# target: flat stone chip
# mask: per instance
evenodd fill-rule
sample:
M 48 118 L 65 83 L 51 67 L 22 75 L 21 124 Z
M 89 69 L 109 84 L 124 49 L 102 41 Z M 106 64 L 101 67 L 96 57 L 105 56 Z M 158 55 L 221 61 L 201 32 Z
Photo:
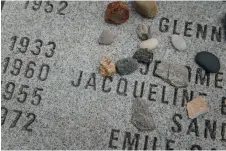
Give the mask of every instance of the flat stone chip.
M 154 121 L 152 117 L 152 113 L 150 111 L 149 106 L 146 102 L 145 100 L 138 98 L 134 100 L 133 101 L 132 110 L 132 114 L 131 123 L 140 131 L 152 131 L 157 128 L 156 127 Z
M 111 74 L 116 72 L 116 69 L 114 63 L 112 63 L 110 59 L 108 57 L 104 56 L 100 62 L 100 66 L 99 70 L 100 74 L 104 77 L 112 75 Z
M 187 109 L 189 118 L 193 119 L 207 112 L 208 111 L 208 107 L 204 99 L 202 98 L 204 97 L 199 96 L 197 97 L 191 101 L 187 103 Z

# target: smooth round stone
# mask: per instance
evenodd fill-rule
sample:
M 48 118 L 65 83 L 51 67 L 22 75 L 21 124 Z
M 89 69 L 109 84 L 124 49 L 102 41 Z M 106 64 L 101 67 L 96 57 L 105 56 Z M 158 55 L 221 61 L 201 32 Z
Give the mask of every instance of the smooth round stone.
M 206 72 L 211 73 L 215 73 L 219 72 L 220 68 L 220 62 L 218 58 L 213 54 L 209 52 L 203 51 L 204 52 L 200 52 L 196 55 L 195 59 L 196 63 L 202 67 Z
M 183 37 L 179 35 L 172 35 L 171 40 L 173 45 L 177 50 L 182 51 L 186 49 L 187 47 L 186 43 Z
M 109 45 L 114 41 L 115 35 L 109 31 L 107 30 L 103 30 L 103 31 L 100 36 L 99 39 L 99 44 L 108 45 Z
M 117 61 L 116 66 L 116 70 L 118 74 L 123 75 L 127 75 L 132 73 L 138 68 L 138 64 L 137 60 L 136 60 L 132 58 L 126 58 L 124 59 L 119 59 L 121 60 Z
M 158 8 L 156 2 L 154 1 L 134 1 L 134 6 L 136 11 L 146 17 L 154 17 L 156 16 L 158 12 Z
M 141 49 L 137 51 L 136 51 L 134 55 L 133 54 L 133 58 L 137 60 L 139 62 L 144 63 L 148 63 L 152 62 L 153 58 L 153 53 L 152 53 L 146 49 Z
M 158 40 L 154 38 L 152 38 L 147 40 L 146 40 L 140 43 L 139 47 L 142 49 L 148 48 L 146 49 L 149 49 L 147 50 L 151 52 L 151 51 L 156 48 L 158 44 Z

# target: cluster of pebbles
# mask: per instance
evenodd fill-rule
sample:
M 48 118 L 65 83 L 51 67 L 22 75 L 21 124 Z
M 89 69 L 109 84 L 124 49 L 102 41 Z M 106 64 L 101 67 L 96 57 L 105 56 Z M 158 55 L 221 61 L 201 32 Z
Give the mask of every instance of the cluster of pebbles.
M 139 24 L 136 30 L 136 32 L 141 42 L 139 45 L 139 50 L 136 51 L 132 57 L 120 59 L 114 64 L 108 57 L 104 56 L 100 62 L 100 66 L 99 70 L 100 74 L 104 77 L 110 76 L 116 72 L 121 76 L 130 74 L 137 70 L 138 66 L 138 63 L 148 63 L 152 62 L 153 58 L 154 49 L 158 46 L 158 40 L 152 37 L 150 27 L 144 24 Z M 188 71 L 185 66 L 169 64 L 165 62 L 163 62 L 157 67 L 156 72 L 160 78 L 171 85 L 175 87 L 188 87 L 188 82 L 187 78 L 188 76 Z M 148 110 L 148 106 L 142 98 L 137 98 L 133 103 L 132 110 L 133 110 L 131 123 L 139 130 L 151 130 L 155 129 L 155 125 L 150 112 Z M 108 5 L 105 14 L 105 21 L 109 23 L 116 24 L 121 24 L 125 22 L 129 19 L 129 8 L 126 2 L 118 1 L 120 2 L 113 2 Z M 195 58 L 196 63 L 204 69 L 208 73 L 215 73 L 219 72 L 220 68 L 220 62 L 218 58 L 213 54 L 207 51 L 203 51 L 198 53 Z M 155 1 L 136 1 L 133 2 L 135 10 L 144 17 L 153 18 L 158 12 L 158 8 Z M 204 99 L 200 96 L 187 103 L 188 116 L 193 119 L 202 114 L 208 111 L 208 107 Z M 171 35 L 171 42 L 174 48 L 178 51 L 185 51 L 188 47 L 183 37 L 179 35 Z M 107 30 L 103 30 L 99 38 L 99 44 L 106 45 L 112 44 L 116 37 L 111 31 Z M 177 78 L 174 77 L 176 74 Z

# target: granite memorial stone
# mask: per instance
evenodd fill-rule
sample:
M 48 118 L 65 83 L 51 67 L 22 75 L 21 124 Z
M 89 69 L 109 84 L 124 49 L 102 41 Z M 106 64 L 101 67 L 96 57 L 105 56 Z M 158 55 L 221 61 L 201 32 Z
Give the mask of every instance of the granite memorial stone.
M 225 37 L 221 20 L 225 14 L 226 3 L 221 1 L 182 1 L 178 2 L 170 1 L 156 1 L 158 8 L 158 14 L 153 18 L 145 18 L 137 12 L 132 2 L 128 1 L 126 9 L 120 12 L 126 18 L 117 18 L 120 24 L 110 24 L 104 20 L 106 9 L 111 2 L 107 1 L 5 1 L 1 13 L 1 150 L 168 150 L 172 149 L 177 150 L 226 150 L 226 63 Z M 139 24 L 151 25 L 152 37 L 158 39 L 158 48 L 154 54 L 152 63 L 144 63 L 135 63 L 136 70 L 131 74 L 121 76 L 117 74 L 104 77 L 99 73 L 100 62 L 105 55 L 114 63 L 123 58 L 131 58 L 139 48 L 140 41 L 135 30 Z M 144 108 L 148 107 L 155 124 L 155 130 L 140 131 L 131 123 L 133 100 L 145 100 Z M 196 54 L 202 51 L 207 51 L 217 56 L 221 64 L 220 70 L 216 73 L 206 73 L 195 61 Z M 190 120 L 187 113 L 186 104 L 198 96 L 202 96 L 208 106 L 209 112 Z M 174 34 L 178 34 L 184 37 L 188 46 L 186 51 L 173 51 L 169 37 Z M 108 30 L 118 36 L 111 45 L 99 45 L 98 40 L 102 30 Z M 175 87 L 158 77 L 170 78 L 173 83 L 183 85 L 180 81 L 187 76 L 187 87 Z M 188 73 L 184 74 L 180 73 L 174 75 L 171 64 L 177 65 L 176 71 L 186 67 Z M 151 117 L 137 114 L 137 115 L 145 117 L 145 121 Z M 127 12 L 129 8 L 129 19 L 122 23 L 128 16 Z M 149 123 L 145 123 L 145 128 L 149 127 Z M 112 8 L 109 12 L 116 12 Z

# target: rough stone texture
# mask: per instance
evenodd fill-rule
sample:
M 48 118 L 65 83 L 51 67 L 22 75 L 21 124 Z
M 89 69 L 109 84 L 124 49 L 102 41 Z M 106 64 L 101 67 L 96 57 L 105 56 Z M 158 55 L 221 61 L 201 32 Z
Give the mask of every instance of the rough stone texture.
M 100 64 L 100 69 L 99 70 L 101 75 L 105 77 L 108 76 L 110 76 L 113 72 L 114 74 L 116 70 L 115 67 L 114 63 L 112 63 L 110 59 L 108 57 L 104 56 L 101 61 Z
M 138 67 L 138 63 L 137 60 L 136 60 L 132 58 L 124 58 L 126 59 L 121 59 L 117 61 L 116 65 L 117 73 L 119 73 L 121 75 L 125 75 L 133 73 Z
M 220 62 L 218 58 L 213 54 L 209 52 L 203 51 L 204 52 L 200 52 L 196 55 L 195 59 L 196 63 L 200 65 L 202 68 L 208 72 L 212 73 L 216 73 L 219 72 L 220 68 Z
M 28 8 L 24 9 L 25 1 L 6 1 L 1 13 L 1 58 L 2 68 L 1 79 L 2 83 L 1 88 L 2 97 L 1 106 L 9 109 L 5 122 L 1 127 L 1 149 L 22 150 L 51 150 L 55 149 L 62 150 L 113 150 L 109 145 L 112 130 L 116 140 L 112 139 L 112 145 L 116 146 L 118 150 L 122 150 L 126 132 L 131 135 L 131 143 L 136 134 L 140 135 L 138 150 L 144 150 L 145 136 L 148 136 L 147 149 L 151 151 L 156 138 L 156 150 L 166 150 L 166 139 L 176 141 L 168 145 L 175 150 L 190 149 L 192 145 L 197 144 L 204 150 L 210 150 L 214 148 L 225 151 L 226 145 L 221 136 L 221 125 L 226 122 L 226 116 L 221 114 L 222 98 L 225 94 L 226 86 L 226 60 L 225 41 L 217 42 L 215 36 L 212 42 L 211 37 L 212 26 L 222 27 L 220 19 L 225 13 L 219 14 L 219 10 L 226 11 L 225 2 L 210 2 L 190 1 L 186 2 L 158 1 L 159 13 L 154 19 L 146 19 L 136 12 L 131 2 L 129 2 L 130 18 L 124 24 L 116 25 L 106 23 L 103 18 L 109 1 L 68 1 L 68 7 L 62 11 L 65 15 L 58 15 L 56 11 L 64 5 L 59 5 L 59 1 L 50 3 L 54 6 L 52 14 L 44 12 L 46 2 L 43 1 L 40 9 L 35 12 L 32 8 L 33 4 L 30 0 Z M 117 74 L 107 79 L 103 90 L 103 78 L 99 73 L 99 63 L 103 56 L 108 56 L 115 63 L 119 58 L 132 56 L 138 49 L 139 39 L 136 32 L 137 24 L 151 25 L 152 34 L 159 42 L 158 49 L 154 55 L 154 59 L 150 65 L 149 70 L 145 76 L 145 65 L 139 64 L 138 69 L 132 74 L 121 77 Z M 177 96 L 174 100 L 175 88 L 153 75 L 156 60 L 161 60 L 171 64 L 186 65 L 191 67 L 191 80 L 187 88 L 178 88 Z M 144 81 L 143 95 L 142 99 L 148 100 L 152 114 L 155 120 L 156 130 L 149 132 L 140 132 L 131 124 L 133 91 L 137 80 L 137 87 L 136 93 L 138 97 Z M 210 82 L 208 87 L 205 82 L 202 86 L 199 79 L 196 85 L 196 71 L 199 67 L 194 60 L 197 53 L 206 50 L 218 56 L 221 62 L 221 71 L 223 75 L 219 74 L 217 78 L 223 78 L 217 84 L 223 88 L 215 88 L 215 74 L 210 74 Z M 194 98 L 200 96 L 199 92 L 206 93 L 205 99 L 209 107 L 209 112 L 202 116 L 196 117 L 199 131 L 199 138 L 193 132 L 187 133 L 191 121 L 188 117 L 185 104 L 182 108 L 183 93 L 184 89 L 188 92 L 189 98 L 192 90 Z M 184 37 L 185 22 L 193 22 L 189 26 L 192 30 L 187 32 L 193 36 L 185 38 L 189 48 L 186 52 L 174 51 L 169 38 L 173 33 L 174 20 L 177 20 L 176 32 Z M 109 30 L 113 33 L 117 33 L 117 41 L 108 46 L 98 44 L 99 35 L 103 29 Z M 216 120 L 216 137 L 213 141 L 208 132 L 207 138 L 204 137 L 206 120 L 210 121 L 211 127 Z M 50 68 L 47 80 L 41 81 L 37 79 L 40 69 L 40 64 L 49 64 Z M 16 87 L 11 100 L 4 99 L 2 94 L 10 95 L 5 90 L 5 85 L 10 81 L 14 82 Z M 20 43 L 21 36 L 30 38 L 30 44 L 26 53 L 20 53 L 16 48 L 21 48 Z M 29 61 L 34 61 L 37 66 L 30 66 L 35 69 L 33 78 L 25 78 L 25 70 Z M 207 35 L 206 40 L 202 40 L 201 33 L 196 39 L 197 24 L 207 25 Z M 17 72 L 13 67 L 15 59 L 20 59 L 24 62 L 18 76 L 11 75 L 11 71 Z M 23 126 L 33 117 L 26 118 L 28 112 L 36 114 L 36 120 L 28 127 L 32 132 L 22 130 Z M 54 56 L 50 58 L 45 57 L 45 52 L 50 53 L 50 47 L 46 46 L 49 41 L 56 42 L 56 47 Z M 36 92 L 43 98 L 38 106 L 30 104 L 32 100 L 38 101 L 38 97 L 33 98 L 33 91 L 36 87 L 44 90 Z M 22 89 L 29 94 L 24 103 L 17 102 L 17 98 L 23 99 L 24 94 L 18 95 L 22 84 L 30 87 Z M 34 42 L 36 38 L 43 41 L 43 46 L 39 55 L 33 55 L 30 50 L 38 51 L 36 47 L 40 44 Z M 178 126 L 173 120 L 174 114 L 181 114 L 182 120 L 178 116 L 174 117 L 182 127 L 181 132 L 172 132 L 172 126 L 178 131 Z M 18 114 L 13 110 L 19 110 L 23 113 L 14 128 L 9 128 Z M 93 86 L 86 86 L 90 76 L 93 77 L 91 73 L 95 73 L 96 90 Z M 167 24 L 169 30 L 163 33 L 159 30 L 160 22 L 163 17 L 169 19 L 169 24 L 163 19 L 162 30 Z M 9 67 L 3 74 L 3 62 L 6 57 L 10 57 Z M 8 49 L 12 44 L 11 36 L 18 36 L 14 51 Z M 127 81 L 126 95 L 117 94 L 117 86 L 121 80 L 120 92 L 124 92 L 125 81 Z M 80 75 L 80 71 L 83 71 L 79 87 L 72 86 L 70 81 L 74 80 L 76 85 Z M 149 100 L 150 84 L 158 86 L 151 86 L 152 93 L 151 97 L 155 100 Z M 211 18 L 213 22 L 206 21 L 204 17 Z M 165 86 L 165 94 L 163 99 L 163 86 Z M 89 85 L 94 83 L 92 78 Z M 17 61 L 16 68 L 19 65 Z
M 142 40 L 147 40 L 149 36 L 148 33 L 149 35 L 149 30 L 148 26 L 147 26 L 144 24 L 139 24 L 136 30 L 138 37 Z
M 169 72 L 170 64 L 167 63 L 162 61 L 160 64 L 159 63 L 155 71 L 156 75 L 163 79 L 167 80 L 169 75 L 168 76 Z
M 183 37 L 179 35 L 172 35 L 171 40 L 173 45 L 177 50 L 182 51 L 186 49 L 187 47 L 186 43 Z
M 100 36 L 99 39 L 99 44 L 108 45 L 109 45 L 114 41 L 115 35 L 109 31 L 107 30 L 103 30 L 103 31 Z
M 109 4 L 108 4 L 105 14 L 105 21 L 109 23 L 119 24 L 123 23 L 127 21 L 129 17 L 129 11 L 128 4 L 124 2 L 120 1 L 116 2 L 113 2 Z
M 188 70 L 185 66 L 181 65 L 169 64 L 165 62 L 161 62 L 157 67 L 155 72 L 158 77 L 159 77 L 173 86 L 178 87 L 187 87 L 189 82 L 188 77 Z
M 156 38 L 152 38 L 141 42 L 139 46 L 139 48 L 143 49 L 147 48 L 148 50 L 148 51 L 152 52 L 152 50 L 156 48 L 158 45 L 158 40 Z
M 187 87 L 189 82 L 188 79 L 188 70 L 185 66 L 181 65 L 177 65 L 171 64 L 168 70 L 168 79 L 171 85 L 175 86 L 176 87 Z
M 146 100 L 141 99 L 137 98 L 138 99 L 133 100 L 132 111 L 131 123 L 140 131 L 152 131 L 156 128 L 152 115 L 151 111 L 150 111 L 148 103 L 147 104 Z
M 134 6 L 137 12 L 145 16 L 146 17 L 152 17 L 156 16 L 158 12 L 158 9 L 157 5 L 155 1 L 134 1 Z
M 148 52 L 148 49 L 141 49 L 137 51 L 136 51 L 134 55 L 133 56 L 134 59 L 137 59 L 138 62 L 147 63 L 148 63 L 152 62 L 153 58 L 153 52 L 152 54 L 149 50 Z
M 193 119 L 196 118 L 201 115 L 207 112 L 208 112 L 208 107 L 205 101 L 202 96 L 199 96 L 197 97 L 191 101 L 187 103 L 187 109 L 189 118 Z

